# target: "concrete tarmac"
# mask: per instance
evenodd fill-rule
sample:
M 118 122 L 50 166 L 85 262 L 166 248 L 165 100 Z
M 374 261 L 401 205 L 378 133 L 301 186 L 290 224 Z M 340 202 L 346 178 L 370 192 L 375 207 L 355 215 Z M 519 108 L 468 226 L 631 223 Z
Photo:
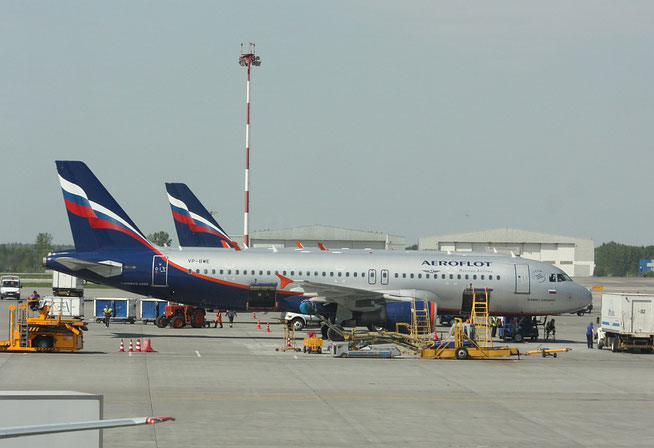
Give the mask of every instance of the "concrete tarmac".
M 176 416 L 177 422 L 104 431 L 104 447 L 174 447 L 219 446 L 242 447 L 350 446 L 354 447 L 441 446 L 462 447 L 653 446 L 654 384 L 654 355 L 622 353 L 586 348 L 584 330 L 590 321 L 596 322 L 600 294 L 595 294 L 595 313 L 581 317 L 570 315 L 557 316 L 557 341 L 516 344 L 522 352 L 541 345 L 553 348 L 571 347 L 572 351 L 551 359 L 537 356 L 496 360 L 425 360 L 412 357 L 393 359 L 336 359 L 327 354 L 319 355 L 274 351 L 282 342 L 283 328 L 274 320 L 279 314 L 258 314 L 264 327 L 259 331 L 249 312 L 238 314 L 234 328 L 160 329 L 153 325 L 112 323 L 108 330 L 102 324 L 90 323 L 82 353 L 22 354 L 0 353 L 0 388 L 6 390 L 71 390 L 101 394 L 105 397 L 104 418 L 152 415 Z M 119 342 L 149 337 L 157 353 L 119 353 Z M 7 332 L 7 305 L 16 301 L 0 301 L 0 337 Z M 86 293 L 101 297 L 125 297 L 124 292 L 88 289 Z M 271 333 L 264 332 L 267 320 L 271 322 Z M 87 318 L 92 312 L 92 302 L 87 302 Z

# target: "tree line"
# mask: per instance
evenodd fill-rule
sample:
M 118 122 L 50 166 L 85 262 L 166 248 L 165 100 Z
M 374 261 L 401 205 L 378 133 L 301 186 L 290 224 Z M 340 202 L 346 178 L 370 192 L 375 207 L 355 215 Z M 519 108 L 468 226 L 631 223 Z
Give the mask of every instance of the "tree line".
M 632 246 L 614 242 L 604 243 L 595 249 L 596 276 L 611 276 L 618 277 L 635 276 L 639 274 L 639 261 L 642 259 L 654 259 L 654 246 Z

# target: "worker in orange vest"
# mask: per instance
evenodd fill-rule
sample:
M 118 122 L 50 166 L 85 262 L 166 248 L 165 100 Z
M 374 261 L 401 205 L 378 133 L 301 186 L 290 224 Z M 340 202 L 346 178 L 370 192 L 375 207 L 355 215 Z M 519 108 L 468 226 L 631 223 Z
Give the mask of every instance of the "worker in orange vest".
M 221 313 L 221 311 L 217 309 L 215 323 L 214 328 L 217 328 L 218 325 L 220 325 L 220 328 L 223 328 Z

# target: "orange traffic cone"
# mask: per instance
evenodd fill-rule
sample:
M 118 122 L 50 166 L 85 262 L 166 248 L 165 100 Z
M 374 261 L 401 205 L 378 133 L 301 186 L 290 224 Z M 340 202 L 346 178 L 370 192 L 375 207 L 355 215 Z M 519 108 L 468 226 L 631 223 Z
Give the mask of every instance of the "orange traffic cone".
M 142 351 L 145 352 L 154 352 L 154 351 L 151 345 L 151 339 L 149 338 L 144 338 L 143 343 Z
M 260 320 L 257 320 L 257 324 L 256 328 L 259 329 L 261 329 Z
M 133 343 L 131 338 L 130 341 L 128 350 L 129 352 L 133 352 Z
M 271 332 L 270 329 L 269 323 L 267 323 L 266 330 L 266 332 L 270 333 Z
M 437 331 L 434 331 L 433 338 L 433 340 L 438 340 L 438 338 Z
M 123 339 L 121 339 L 120 344 L 120 350 L 118 351 L 122 352 L 126 351 L 124 349 L 124 344 Z
M 141 348 L 140 339 L 137 339 L 136 346 L 136 350 L 134 351 L 138 352 L 141 352 Z
M 253 312 L 252 319 L 255 320 L 257 319 L 256 314 L 257 313 Z

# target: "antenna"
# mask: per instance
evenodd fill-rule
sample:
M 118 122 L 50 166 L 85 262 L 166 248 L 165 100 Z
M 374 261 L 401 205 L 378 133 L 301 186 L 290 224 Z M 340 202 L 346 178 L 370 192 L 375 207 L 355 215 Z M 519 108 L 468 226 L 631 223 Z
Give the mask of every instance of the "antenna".
M 247 67 L 246 100 L 246 141 L 245 148 L 246 152 L 245 157 L 245 200 L 244 223 L 244 246 L 249 248 L 249 170 L 250 148 L 250 90 L 251 66 L 260 66 L 261 62 L 260 57 L 255 55 L 255 43 L 249 43 L 248 48 L 244 53 L 244 44 L 241 42 L 241 53 L 239 59 L 239 64 L 244 67 Z

